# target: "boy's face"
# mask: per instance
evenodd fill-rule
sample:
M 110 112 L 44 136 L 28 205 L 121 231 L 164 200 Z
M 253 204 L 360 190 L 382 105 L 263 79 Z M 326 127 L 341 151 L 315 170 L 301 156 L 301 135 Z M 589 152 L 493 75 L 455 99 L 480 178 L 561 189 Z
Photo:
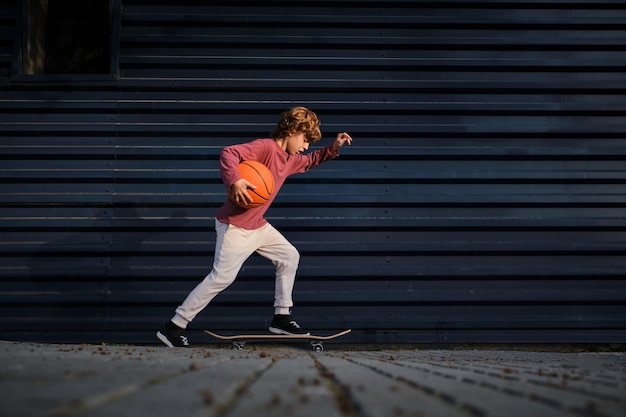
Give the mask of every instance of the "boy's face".
M 283 149 L 290 155 L 295 155 L 303 152 L 309 149 L 309 143 L 304 133 L 291 133 L 285 140 Z

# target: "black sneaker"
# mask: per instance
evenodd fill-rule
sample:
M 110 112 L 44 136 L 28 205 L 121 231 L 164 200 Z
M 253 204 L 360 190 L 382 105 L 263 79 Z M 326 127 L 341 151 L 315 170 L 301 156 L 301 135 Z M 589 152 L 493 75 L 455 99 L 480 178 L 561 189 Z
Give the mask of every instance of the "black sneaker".
M 310 333 L 304 330 L 299 326 L 297 322 L 293 320 L 291 315 L 275 315 L 273 319 L 269 328 L 269 331 L 275 334 L 290 335 L 310 335 Z
M 166 345 L 170 347 L 190 347 L 190 345 L 186 334 L 186 330 L 179 327 L 170 321 L 163 325 L 160 331 L 157 332 L 157 338 L 163 342 Z

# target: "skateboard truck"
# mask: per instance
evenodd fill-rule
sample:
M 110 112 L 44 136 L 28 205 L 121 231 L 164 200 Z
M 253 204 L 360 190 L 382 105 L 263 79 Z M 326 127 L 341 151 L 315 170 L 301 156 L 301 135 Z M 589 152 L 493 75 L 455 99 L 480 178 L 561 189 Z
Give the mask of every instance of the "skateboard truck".
M 232 343 L 231 348 L 233 350 L 242 350 L 244 349 L 246 344 L 246 340 L 235 340 L 230 343 Z M 324 351 L 324 347 L 322 342 L 320 341 L 310 341 L 310 345 L 313 351 L 318 352 L 322 352 Z

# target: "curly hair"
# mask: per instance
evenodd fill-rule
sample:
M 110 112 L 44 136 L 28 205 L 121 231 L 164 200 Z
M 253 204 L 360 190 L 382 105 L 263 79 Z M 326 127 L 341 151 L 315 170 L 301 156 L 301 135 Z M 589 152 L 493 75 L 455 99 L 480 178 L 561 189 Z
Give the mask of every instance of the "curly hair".
M 300 107 L 295 107 L 282 113 L 276 128 L 272 134 L 273 139 L 282 139 L 287 137 L 293 133 L 304 133 L 308 142 L 313 143 L 319 141 L 321 138 L 320 123 L 316 114 L 305 107 L 298 106 Z

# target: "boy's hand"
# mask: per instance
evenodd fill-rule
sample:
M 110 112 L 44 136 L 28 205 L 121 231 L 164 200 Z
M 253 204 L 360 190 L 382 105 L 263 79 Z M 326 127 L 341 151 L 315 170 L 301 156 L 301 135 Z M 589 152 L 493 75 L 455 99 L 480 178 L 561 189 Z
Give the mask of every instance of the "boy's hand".
M 254 190 L 257 187 L 243 178 L 232 184 L 229 191 L 230 197 L 234 202 L 242 204 L 247 204 L 252 203 L 252 199 L 246 190 L 250 189 Z
M 347 133 L 346 132 L 342 132 L 337 135 L 336 139 L 333 143 L 333 148 L 335 151 L 338 150 L 346 143 L 349 145 L 351 145 L 352 140 L 351 136 Z

